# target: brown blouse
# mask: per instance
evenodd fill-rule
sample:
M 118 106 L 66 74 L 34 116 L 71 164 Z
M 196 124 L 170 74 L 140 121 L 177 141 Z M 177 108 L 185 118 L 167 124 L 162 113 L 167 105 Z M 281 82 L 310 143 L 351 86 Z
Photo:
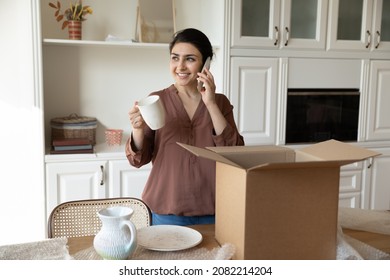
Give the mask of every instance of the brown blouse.
M 177 144 L 179 142 L 200 147 L 244 145 L 244 140 L 237 130 L 233 115 L 233 107 L 227 97 L 222 94 L 216 94 L 216 101 L 228 124 L 221 135 L 215 135 L 211 118 L 204 103 L 200 102 L 191 121 L 173 84 L 168 88 L 150 94 L 159 95 L 163 102 L 166 112 L 166 123 L 164 127 L 158 130 L 154 131 L 147 127 L 144 129 L 145 137 L 142 149 L 136 152 L 132 144 L 132 137 L 129 138 L 126 144 L 126 155 L 131 165 L 138 168 L 152 161 L 152 169 L 142 195 L 142 199 L 148 204 L 152 211 L 158 214 L 171 214 L 188 216 L 203 215 L 215 215 L 215 162 L 207 159 L 197 157 Z

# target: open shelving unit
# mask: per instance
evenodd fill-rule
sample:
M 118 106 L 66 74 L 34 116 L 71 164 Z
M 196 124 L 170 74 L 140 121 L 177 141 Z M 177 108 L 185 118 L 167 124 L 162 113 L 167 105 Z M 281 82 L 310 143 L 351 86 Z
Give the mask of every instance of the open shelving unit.
M 43 72 L 43 88 L 45 135 L 45 146 L 49 148 L 51 131 L 50 120 L 56 117 L 62 117 L 75 113 L 80 116 L 88 116 L 95 117 L 98 121 L 96 136 L 98 153 L 112 153 L 112 149 L 104 149 L 105 141 L 104 132 L 106 128 L 124 129 L 123 142 L 132 131 L 128 121 L 127 114 L 134 102 L 152 92 L 167 87 L 173 83 L 173 79 L 169 70 L 169 43 L 146 43 L 137 41 L 135 11 L 138 0 L 85 0 L 83 4 L 92 6 L 93 12 L 82 25 L 82 40 L 67 40 L 67 30 L 61 30 L 61 24 L 54 19 L 54 10 L 47 4 L 53 0 L 40 0 L 41 16 Z M 223 93 L 223 61 L 224 55 L 222 46 L 224 42 L 224 0 L 216 0 L 212 1 L 200 0 L 193 3 L 186 0 L 175 0 L 176 20 L 176 30 L 191 27 L 197 28 L 205 32 L 210 39 L 217 55 L 211 67 L 217 83 L 217 90 Z M 63 6 L 68 5 L 67 0 L 60 0 Z

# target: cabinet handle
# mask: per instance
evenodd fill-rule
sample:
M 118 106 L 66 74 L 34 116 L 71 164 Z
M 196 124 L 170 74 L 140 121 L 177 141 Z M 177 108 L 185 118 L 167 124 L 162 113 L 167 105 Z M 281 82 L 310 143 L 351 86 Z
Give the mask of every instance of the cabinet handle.
M 369 30 L 366 31 L 367 37 L 367 41 L 366 48 L 370 48 L 369 47 L 371 44 L 371 34 Z
M 100 185 L 104 185 L 104 179 L 105 181 L 104 176 L 104 166 L 102 165 L 100 166 L 101 172 L 101 176 Z
M 381 35 L 379 31 L 376 31 L 376 33 L 377 37 L 376 35 L 377 41 L 375 46 L 376 50 L 379 46 L 381 38 Z
M 374 158 L 369 158 L 368 163 L 367 169 L 370 169 L 372 167 L 373 159 Z
M 279 30 L 277 26 L 275 26 L 275 39 L 276 37 L 274 44 L 276 47 L 278 45 L 279 37 Z
M 286 35 L 286 40 L 284 45 L 287 46 L 288 45 L 289 37 L 289 28 L 287 27 L 285 27 Z

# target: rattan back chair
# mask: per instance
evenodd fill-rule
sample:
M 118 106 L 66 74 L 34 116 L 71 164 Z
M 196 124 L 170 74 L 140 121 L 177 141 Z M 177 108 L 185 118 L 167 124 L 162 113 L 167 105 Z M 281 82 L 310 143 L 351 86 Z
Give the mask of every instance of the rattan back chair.
M 151 225 L 151 212 L 148 206 L 140 199 L 129 197 L 125 197 L 121 198 L 91 199 L 65 202 L 55 207 L 50 214 L 48 221 L 48 238 L 91 236 L 95 235 L 101 230 L 102 223 L 97 214 L 98 211 L 104 208 L 115 206 L 124 206 L 132 208 L 134 211 L 131 220 L 137 229 Z

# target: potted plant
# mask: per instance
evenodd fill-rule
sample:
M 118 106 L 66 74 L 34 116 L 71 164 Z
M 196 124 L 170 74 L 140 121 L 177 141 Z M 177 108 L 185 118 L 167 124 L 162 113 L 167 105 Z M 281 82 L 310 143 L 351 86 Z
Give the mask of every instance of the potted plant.
M 85 16 L 88 14 L 92 14 L 93 10 L 90 6 L 84 6 L 80 0 L 74 4 L 70 1 L 70 7 L 63 12 L 62 11 L 62 6 L 60 0 L 55 3 L 49 2 L 49 6 L 55 9 L 54 15 L 58 23 L 59 22 L 63 21 L 62 25 L 62 29 L 68 27 L 69 35 L 69 39 L 81 39 L 81 22 L 86 20 Z

